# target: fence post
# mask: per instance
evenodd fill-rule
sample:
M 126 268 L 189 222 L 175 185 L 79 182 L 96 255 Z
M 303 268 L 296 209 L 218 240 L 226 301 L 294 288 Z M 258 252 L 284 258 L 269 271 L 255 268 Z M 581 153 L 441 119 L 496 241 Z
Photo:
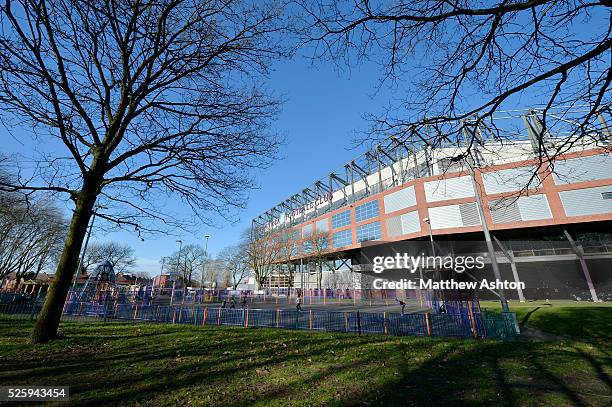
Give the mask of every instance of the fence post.
M 430 325 L 428 314 L 429 313 L 425 313 L 425 317 L 427 333 L 427 336 L 431 336 Z
M 218 327 L 221 323 L 221 315 L 222 309 L 220 308 L 218 308 L 217 323 Z
M 470 320 L 472 327 L 474 338 L 477 338 L 477 333 L 475 321 L 472 308 L 472 304 L 470 301 L 469 306 L 469 312 Z
M 311 333 L 312 331 L 312 310 L 313 309 L 309 310 L 309 329 Z
M 350 332 L 349 331 L 348 322 L 348 317 L 347 312 L 344 312 L 345 322 L 346 333 Z
M 203 322 L 203 326 L 207 325 L 206 324 L 207 316 L 207 308 L 204 309 Z
M 361 333 L 361 329 L 360 316 L 360 312 L 358 309 L 357 314 L 357 326 L 359 336 Z
M 276 321 L 276 327 L 279 328 L 280 318 L 280 309 L 277 309 L 276 316 L 277 316 Z
M 133 319 L 136 320 L 136 318 L 138 310 L 138 303 L 137 305 L 136 303 L 134 312 L 133 317 Z
M 386 335 L 388 335 L 387 313 L 386 310 L 383 314 L 383 315 L 384 321 L 383 319 L 384 333 Z
M 245 327 L 248 328 L 249 324 L 249 307 L 246 307 L 246 316 Z

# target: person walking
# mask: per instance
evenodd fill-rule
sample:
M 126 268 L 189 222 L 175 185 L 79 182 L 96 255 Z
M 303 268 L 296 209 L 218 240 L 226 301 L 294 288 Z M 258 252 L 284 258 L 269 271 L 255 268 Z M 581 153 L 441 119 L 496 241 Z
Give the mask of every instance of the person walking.
M 296 302 L 296 310 L 299 311 L 303 311 L 302 307 L 301 306 L 302 300 L 301 296 L 298 296 Z
M 399 303 L 399 304 L 401 307 L 401 314 L 404 315 L 406 303 L 402 300 L 400 300 L 397 298 L 394 299 Z

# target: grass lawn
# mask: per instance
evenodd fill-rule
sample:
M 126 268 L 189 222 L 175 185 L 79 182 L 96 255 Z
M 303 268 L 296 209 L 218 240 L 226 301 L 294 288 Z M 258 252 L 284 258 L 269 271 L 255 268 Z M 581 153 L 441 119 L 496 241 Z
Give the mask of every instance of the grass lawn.
M 510 310 L 516 314 L 519 325 L 523 328 L 534 328 L 548 333 L 582 341 L 606 343 L 612 342 L 612 302 L 598 303 L 567 301 L 535 301 L 526 303 L 510 302 Z M 499 302 L 481 301 L 481 308 L 497 311 L 501 308 Z
M 83 405 L 120 404 L 159 405 L 401 405 L 602 405 L 612 405 L 612 355 L 608 332 L 589 337 L 548 342 L 510 342 L 367 336 L 260 329 L 201 327 L 156 324 L 86 323 L 63 323 L 61 328 L 64 338 L 50 343 L 34 346 L 27 343 L 31 322 L 0 319 L 0 384 L 70 385 L 71 401 Z M 537 310 L 528 321 L 546 321 L 545 313 Z

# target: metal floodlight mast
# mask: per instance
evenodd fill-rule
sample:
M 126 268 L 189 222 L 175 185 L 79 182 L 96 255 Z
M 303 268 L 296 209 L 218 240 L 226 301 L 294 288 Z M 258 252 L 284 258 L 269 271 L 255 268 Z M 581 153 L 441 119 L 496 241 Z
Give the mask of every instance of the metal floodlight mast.
M 502 279 L 491 237 L 486 219 L 479 186 L 476 180 L 474 168 L 475 161 L 468 153 L 464 158 L 471 180 L 475 195 L 477 208 L 480 216 L 488 252 L 490 257 L 494 275 L 497 281 L 501 281 Z M 499 288 L 499 295 L 503 312 L 510 312 L 508 303 L 505 297 L 505 292 L 503 288 Z M 468 136 L 470 136 L 464 122 L 462 124 L 466 145 L 468 142 Z
M 204 282 L 206 265 L 208 257 L 208 243 L 210 236 L 211 235 L 206 234 L 205 237 L 205 246 L 204 255 L 205 257 L 202 266 L 201 284 L 201 288 L 203 291 L 204 286 Z

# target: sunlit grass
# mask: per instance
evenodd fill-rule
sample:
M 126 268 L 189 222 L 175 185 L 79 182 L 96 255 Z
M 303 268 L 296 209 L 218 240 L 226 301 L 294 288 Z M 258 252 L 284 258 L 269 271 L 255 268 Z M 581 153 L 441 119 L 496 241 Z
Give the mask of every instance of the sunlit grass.
M 610 348 L 608 343 L 591 343 L 575 340 L 555 342 L 508 342 L 419 338 L 401 338 L 262 329 L 200 327 L 156 324 L 86 323 L 63 323 L 61 327 L 63 338 L 54 342 L 33 346 L 27 341 L 32 322 L 0 320 L 0 384 L 70 385 L 72 402 L 91 405 L 112 404 L 169 405 L 365 405 L 431 405 L 496 404 L 541 405 L 578 404 L 610 405 Z

